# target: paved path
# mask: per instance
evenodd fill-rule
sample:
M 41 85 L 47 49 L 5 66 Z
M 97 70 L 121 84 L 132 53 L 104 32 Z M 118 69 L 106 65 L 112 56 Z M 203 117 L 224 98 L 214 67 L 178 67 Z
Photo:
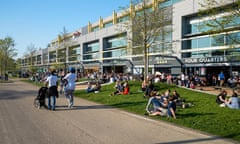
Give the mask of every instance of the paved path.
M 200 144 L 219 143 L 229 144 L 234 142 L 222 139 L 216 136 L 209 135 L 188 129 L 176 126 L 160 121 L 151 120 L 142 116 L 131 114 L 123 111 L 99 104 L 84 100 L 79 98 L 75 98 L 75 105 L 73 109 L 68 109 L 66 106 L 66 100 L 62 95 L 57 100 L 57 107 L 56 111 L 50 111 L 43 109 L 37 109 L 33 107 L 33 100 L 37 94 L 38 87 L 19 81 L 15 81 L 14 83 L 6 84 L 0 84 L 0 143 L 3 144 L 94 144 L 161 144 L 198 143 Z
M 207 86 L 205 87 L 196 87 L 196 90 L 203 93 L 207 93 L 217 95 L 221 92 L 221 89 L 217 88 L 216 88 L 213 86 Z M 222 89 L 226 90 L 227 91 L 227 95 L 231 96 L 232 94 L 232 89 L 228 87 L 223 87 Z

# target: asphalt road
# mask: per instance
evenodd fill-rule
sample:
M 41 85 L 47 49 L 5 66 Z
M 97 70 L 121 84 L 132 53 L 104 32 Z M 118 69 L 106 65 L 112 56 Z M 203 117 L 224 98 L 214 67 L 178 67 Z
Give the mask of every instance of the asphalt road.
M 116 109 L 91 102 L 79 98 L 75 98 L 75 105 L 73 109 L 68 109 L 66 100 L 64 96 L 60 96 L 57 100 L 57 104 L 56 111 L 49 111 L 45 109 L 38 109 L 33 106 L 33 101 L 36 96 L 38 89 L 38 87 L 16 80 L 12 83 L 8 83 L 0 84 L 0 144 L 94 144 L 161 144 L 199 143 L 204 144 L 215 143 L 217 144 L 222 143 L 226 144 L 234 142 L 232 141 L 225 140 L 215 136 L 209 135 L 188 129 L 179 127 L 163 122 L 152 120 L 143 116 L 139 116 Z

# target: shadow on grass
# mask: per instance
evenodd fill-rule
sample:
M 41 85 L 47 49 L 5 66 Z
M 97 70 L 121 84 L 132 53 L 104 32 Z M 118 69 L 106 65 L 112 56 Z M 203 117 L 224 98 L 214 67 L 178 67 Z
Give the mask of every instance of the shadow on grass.
M 211 136 L 213 137 L 205 138 L 200 138 L 196 139 L 184 140 L 175 141 L 167 142 L 161 142 L 161 143 L 162 144 L 184 144 L 193 143 L 197 143 L 200 142 L 198 143 L 202 142 L 209 143 L 213 143 L 210 141 L 221 140 L 219 139 L 224 139 L 224 138 L 216 136 Z M 156 143 L 156 144 L 160 144 L 160 143 Z
M 111 104 L 111 106 L 119 108 L 125 107 L 129 107 L 134 106 L 146 104 L 146 102 L 144 101 L 141 101 L 137 102 L 124 102 L 113 104 Z
M 225 138 L 235 139 L 233 140 L 237 139 L 235 140 L 239 139 L 240 133 L 240 132 L 236 133 L 232 133 L 228 135 L 224 135 Z M 240 143 L 239 140 L 238 143 Z
M 181 118 L 182 116 L 182 118 L 191 117 L 200 116 L 204 116 L 208 115 L 211 116 L 216 114 L 214 113 L 203 113 L 191 112 L 193 113 L 179 114 L 177 115 Z

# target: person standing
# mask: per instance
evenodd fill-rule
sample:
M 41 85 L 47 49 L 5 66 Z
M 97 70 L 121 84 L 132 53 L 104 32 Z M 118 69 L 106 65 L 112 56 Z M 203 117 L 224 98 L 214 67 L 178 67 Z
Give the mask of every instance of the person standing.
M 75 68 L 72 67 L 70 70 L 70 74 L 69 72 L 63 79 L 67 80 L 67 84 L 65 88 L 65 95 L 67 99 L 68 103 L 68 108 L 72 108 L 73 107 L 74 99 L 73 93 L 75 89 L 76 84 L 75 83 L 77 79 L 77 74 L 76 76 L 75 71 L 76 73 Z
M 58 92 L 57 88 L 58 84 L 58 79 L 56 75 L 56 70 L 54 69 L 52 69 L 50 74 L 47 78 L 45 82 L 46 82 L 46 86 L 48 87 L 48 109 L 51 110 L 55 111 L 56 101 L 56 97 L 58 97 Z
M 224 83 L 225 77 L 223 71 L 221 71 L 218 77 L 219 77 L 220 83 L 220 87 L 222 87 Z

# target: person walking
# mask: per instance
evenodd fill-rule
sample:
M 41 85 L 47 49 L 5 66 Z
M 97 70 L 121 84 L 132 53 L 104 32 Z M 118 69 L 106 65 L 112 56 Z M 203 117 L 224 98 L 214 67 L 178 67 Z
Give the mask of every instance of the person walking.
M 50 74 L 47 78 L 45 82 L 47 83 L 45 84 L 48 88 L 48 109 L 51 110 L 55 111 L 56 101 L 56 97 L 58 97 L 58 92 L 57 88 L 58 84 L 58 79 L 56 75 L 56 70 L 54 69 L 52 69 Z
M 73 67 L 71 68 L 70 69 L 70 73 L 69 73 L 62 79 L 65 79 L 67 82 L 67 84 L 65 88 L 65 95 L 67 99 L 68 103 L 68 108 L 72 108 L 73 107 L 74 99 L 73 93 L 75 89 L 76 83 L 75 83 L 77 79 L 77 75 L 74 73 L 76 72 L 74 67 Z

